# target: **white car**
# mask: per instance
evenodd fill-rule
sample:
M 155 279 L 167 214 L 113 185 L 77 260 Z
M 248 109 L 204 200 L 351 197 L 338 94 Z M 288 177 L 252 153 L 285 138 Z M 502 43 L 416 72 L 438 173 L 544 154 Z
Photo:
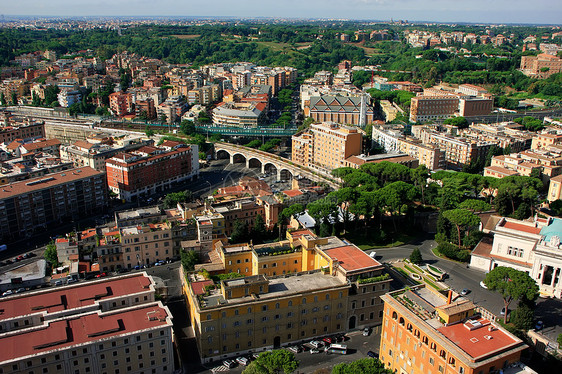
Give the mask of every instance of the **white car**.
M 315 348 L 317 349 L 322 346 L 322 343 L 319 341 L 311 341 L 309 344 Z
M 370 328 L 367 327 L 363 329 L 362 334 L 364 336 L 369 336 L 370 332 Z
M 297 346 L 291 346 L 287 348 L 289 349 L 288 350 L 296 354 L 301 352 L 301 349 Z
M 235 361 L 233 360 L 224 360 L 223 363 L 224 366 L 229 369 L 234 367 L 235 365 Z
M 488 288 L 484 282 L 482 281 L 480 281 L 480 286 L 485 289 L 487 289 Z
M 245 357 L 238 357 L 237 359 L 236 357 L 236 362 L 240 364 L 240 365 L 247 366 L 249 364 L 249 360 Z

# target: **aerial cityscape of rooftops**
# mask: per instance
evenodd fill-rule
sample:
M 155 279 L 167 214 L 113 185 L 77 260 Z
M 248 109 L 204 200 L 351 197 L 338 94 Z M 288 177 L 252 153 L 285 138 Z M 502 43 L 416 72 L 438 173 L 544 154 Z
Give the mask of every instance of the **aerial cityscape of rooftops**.
M 48 10 L 43 2 L 23 0 L 0 19 L 0 373 L 213 373 L 420 374 L 557 373 L 562 363 L 562 26 L 558 22 L 562 4 L 547 0 L 526 4 L 498 0 L 484 10 L 478 1 L 450 10 L 444 0 L 439 8 L 427 0 L 413 2 L 359 1 L 349 5 L 313 0 L 273 9 L 267 2 L 243 1 L 237 9 L 221 0 L 197 16 L 166 16 L 177 2 L 113 2 L 105 9 L 95 2 L 82 6 L 52 0 Z M 215 7 L 225 14 L 205 15 Z

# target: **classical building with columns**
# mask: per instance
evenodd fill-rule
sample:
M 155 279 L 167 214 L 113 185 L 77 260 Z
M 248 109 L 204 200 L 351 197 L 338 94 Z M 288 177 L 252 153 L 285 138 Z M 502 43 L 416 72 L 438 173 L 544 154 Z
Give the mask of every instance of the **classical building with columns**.
M 539 285 L 541 296 L 562 298 L 562 284 L 561 280 L 562 266 L 562 248 L 561 244 L 562 232 L 562 220 L 555 218 L 537 218 L 530 220 L 517 220 L 509 218 L 500 217 L 491 231 L 494 235 L 493 239 L 485 238 L 477 245 L 472 254 L 470 266 L 489 272 L 498 266 L 504 266 L 527 272 Z

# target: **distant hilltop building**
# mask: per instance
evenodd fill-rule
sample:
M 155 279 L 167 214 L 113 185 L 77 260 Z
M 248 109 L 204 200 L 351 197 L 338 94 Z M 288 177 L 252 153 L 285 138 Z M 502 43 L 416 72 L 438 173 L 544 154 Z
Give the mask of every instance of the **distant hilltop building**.
M 562 59 L 549 54 L 543 53 L 536 56 L 522 56 L 520 68 L 523 73 L 528 76 L 541 79 L 547 78 L 552 75 L 558 73 L 562 72 Z

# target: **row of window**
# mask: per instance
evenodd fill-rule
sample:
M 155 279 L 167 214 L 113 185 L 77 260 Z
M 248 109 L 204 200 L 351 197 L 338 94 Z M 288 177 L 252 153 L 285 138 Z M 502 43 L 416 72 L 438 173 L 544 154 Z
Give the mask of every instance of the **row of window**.
M 139 242 L 140 238 L 136 237 L 134 238 L 126 238 L 124 239 L 124 243 L 128 244 L 129 243 L 135 243 Z M 167 238 L 169 237 L 169 233 L 163 233 L 161 237 L 162 238 Z M 156 240 L 160 238 L 158 234 L 154 234 L 153 236 L 153 240 Z M 144 241 L 149 241 L 148 236 L 144 236 Z
M 287 340 L 290 341 L 294 338 L 290 332 L 288 335 L 287 333 Z M 318 331 L 315 327 L 312 331 L 312 335 L 314 335 L 318 334 Z M 268 343 L 268 339 L 263 339 L 262 341 L 262 345 L 267 345 Z M 328 326 L 324 326 L 322 330 L 324 333 L 328 332 Z M 240 347 L 240 343 L 236 343 L 235 346 L 235 350 L 239 350 L 241 346 Z M 226 345 L 222 347 L 223 352 L 227 352 L 228 350 L 227 346 Z M 214 349 L 210 348 L 208 352 L 210 356 L 211 355 L 213 354 Z M 252 347 L 252 341 L 248 341 L 247 343 L 247 347 Z M 305 331 L 301 331 L 301 338 L 306 336 L 304 335 L 306 335 Z M 337 330 L 341 329 L 341 325 L 339 323 L 336 327 L 336 331 Z M 212 339 L 207 342 L 212 343 Z M 247 335 L 251 337 L 251 334 Z
M 262 305 L 261 311 L 267 311 L 270 307 L 267 305 Z M 302 305 L 307 304 L 307 297 L 303 297 L 301 303 Z M 226 318 L 228 312 L 224 311 L 220 314 L 222 318 Z M 288 307 L 292 307 L 294 302 L 290 299 L 287 304 Z M 207 320 L 212 320 L 212 314 L 208 313 L 206 317 Z M 281 304 L 276 302 L 275 309 L 281 309 Z M 234 315 L 240 315 L 239 309 L 234 309 Z M 252 313 L 252 307 L 247 307 L 247 313 L 250 314 Z M 330 300 L 330 294 L 325 294 L 325 300 Z M 317 295 L 313 297 L 314 302 L 318 302 L 319 299 Z M 328 310 L 330 305 L 325 305 L 323 310 Z M 339 298 L 343 298 L 343 292 L 339 292 Z M 344 307 L 342 303 L 339 303 L 338 308 Z M 316 306 L 313 310 L 314 311 L 320 310 Z

